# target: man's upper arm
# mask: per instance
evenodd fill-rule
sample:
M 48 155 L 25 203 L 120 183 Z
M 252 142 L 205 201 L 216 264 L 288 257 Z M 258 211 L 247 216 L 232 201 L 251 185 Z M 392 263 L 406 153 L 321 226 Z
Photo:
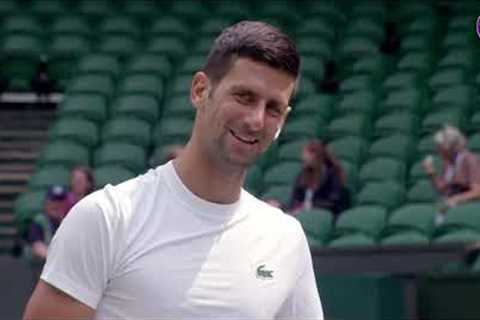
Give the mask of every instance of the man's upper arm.
M 94 309 L 92 309 L 86 305 L 74 299 L 68 295 L 45 282 L 40 280 L 33 293 L 27 305 L 23 318 L 24 320 L 47 319 L 90 319 L 94 313 Z

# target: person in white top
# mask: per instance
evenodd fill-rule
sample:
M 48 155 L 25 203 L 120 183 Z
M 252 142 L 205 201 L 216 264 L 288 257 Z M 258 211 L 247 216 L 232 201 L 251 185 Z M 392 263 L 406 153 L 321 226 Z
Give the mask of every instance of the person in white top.
M 190 140 L 179 157 L 140 176 L 115 186 L 110 185 L 86 197 L 74 206 L 54 236 L 40 280 L 26 307 L 24 319 L 292 319 L 323 319 L 323 312 L 316 284 L 309 248 L 300 224 L 292 217 L 257 199 L 242 188 L 247 170 L 279 134 L 289 111 L 289 103 L 295 91 L 299 72 L 300 59 L 293 42 L 279 30 L 262 22 L 243 21 L 225 29 L 215 42 L 203 69 L 193 76 L 190 99 L 197 113 Z

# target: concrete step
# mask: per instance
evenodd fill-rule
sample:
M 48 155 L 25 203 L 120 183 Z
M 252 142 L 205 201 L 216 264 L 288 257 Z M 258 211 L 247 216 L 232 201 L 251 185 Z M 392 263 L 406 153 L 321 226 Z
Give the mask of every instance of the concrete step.
M 14 202 L 12 201 L 0 201 L 0 216 L 3 215 L 7 215 L 13 212 Z
M 35 164 L 31 163 L 25 163 L 21 164 L 17 163 L 0 163 L 0 172 L 14 172 L 33 173 L 33 172 L 35 168 Z
M 9 150 L 0 153 L 0 161 L 6 162 L 11 161 L 30 161 L 35 162 L 40 152 L 30 151 L 13 150 Z
M 12 254 L 12 251 L 15 245 L 15 240 L 12 238 L 7 238 L 3 239 L 0 239 L 0 254 Z
M 46 142 L 47 141 L 41 140 L 17 140 L 13 141 L 0 141 L 0 153 L 4 152 L 8 150 L 30 151 L 34 151 L 37 152 L 41 151 Z
M 18 172 L 0 172 L 0 182 L 1 180 L 3 184 L 13 185 L 11 184 L 26 184 L 28 181 L 30 177 L 30 173 Z
M 0 226 L 0 238 L 13 238 L 17 235 L 17 231 L 16 227 L 10 226 Z
M 28 189 L 26 185 L 10 185 L 12 186 L 6 185 L 0 185 L 0 201 L 14 201 L 18 196 L 20 194 L 24 192 Z
M 15 218 L 13 214 L 11 213 L 7 213 L 9 214 L 0 214 L 0 225 L 9 226 L 11 227 L 14 226 L 15 220 Z
M 48 137 L 48 132 L 45 130 L 1 130 L 0 133 L 0 140 L 6 141 L 17 140 L 23 140 L 27 139 L 36 140 L 46 140 Z

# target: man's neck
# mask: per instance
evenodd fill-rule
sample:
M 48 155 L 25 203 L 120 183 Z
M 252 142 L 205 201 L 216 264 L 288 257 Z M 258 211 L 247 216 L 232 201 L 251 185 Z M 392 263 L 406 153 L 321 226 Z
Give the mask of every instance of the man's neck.
M 238 200 L 240 196 L 241 188 L 243 184 L 245 173 L 238 170 L 223 170 L 209 159 L 205 157 L 203 153 L 195 149 L 193 145 L 188 144 L 184 151 L 179 157 L 173 160 L 173 164 L 179 177 L 183 183 L 192 193 L 205 200 L 216 203 L 223 204 L 227 204 L 232 203 Z

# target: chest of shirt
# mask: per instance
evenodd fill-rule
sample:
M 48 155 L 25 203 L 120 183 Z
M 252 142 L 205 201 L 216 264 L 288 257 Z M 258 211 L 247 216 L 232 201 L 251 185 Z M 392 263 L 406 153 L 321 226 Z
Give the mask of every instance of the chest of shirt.
M 294 259 L 275 245 L 275 241 L 249 238 L 248 228 L 240 227 L 223 230 L 211 230 L 178 238 L 168 237 L 169 241 L 162 240 L 157 242 L 150 240 L 150 245 L 132 249 L 135 253 L 123 264 L 122 269 L 109 281 L 102 304 L 120 307 L 128 305 L 128 315 L 134 317 L 152 317 L 165 316 L 183 319 L 188 318 L 212 318 L 215 314 L 224 317 L 243 319 L 272 319 L 294 285 L 297 270 Z

